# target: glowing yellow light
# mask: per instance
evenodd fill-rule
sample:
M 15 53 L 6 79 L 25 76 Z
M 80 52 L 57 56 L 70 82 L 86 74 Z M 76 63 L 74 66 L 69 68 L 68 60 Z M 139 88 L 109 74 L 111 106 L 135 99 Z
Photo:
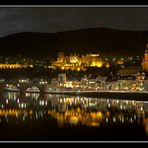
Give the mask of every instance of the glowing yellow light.
M 92 122 L 91 125 L 93 127 L 97 127 L 99 124 L 96 122 Z
M 91 115 L 92 118 L 96 118 L 96 113 L 94 112 L 92 112 Z
M 98 67 L 102 67 L 103 65 L 102 61 L 101 63 L 100 61 L 98 64 Z
M 17 64 L 0 64 L 0 68 L 3 69 L 12 69 L 23 68 L 27 68 L 27 65 Z M 30 65 L 30 67 L 33 67 L 33 65 Z
M 121 59 L 117 61 L 117 64 L 122 65 L 120 64 L 124 64 L 124 63 L 123 59 Z
M 64 68 L 66 67 L 61 67 L 62 70 L 66 69 Z
M 63 54 L 60 54 L 57 59 L 58 60 L 52 63 L 53 68 L 58 68 L 62 70 L 69 70 L 84 71 L 88 68 L 85 67 L 102 67 L 104 62 L 99 58 L 98 60 L 99 54 L 91 54 L 83 55 L 80 57 L 75 55 L 71 56 L 63 56 Z M 108 63 L 106 67 L 108 68 L 110 66 Z M 48 68 L 51 68 L 49 65 Z
M 110 66 L 110 64 L 108 62 L 106 65 L 106 68 L 109 68 Z
M 29 65 L 29 67 L 33 68 L 33 65 Z
M 70 123 L 78 123 L 78 117 L 74 116 L 71 116 L 70 119 Z
M 31 109 L 29 113 L 31 116 L 33 113 L 33 111 Z
M 108 110 L 107 112 L 107 116 L 110 116 L 110 112 Z
M 97 112 L 97 116 L 98 118 L 102 118 L 103 116 L 104 115 L 100 112 Z

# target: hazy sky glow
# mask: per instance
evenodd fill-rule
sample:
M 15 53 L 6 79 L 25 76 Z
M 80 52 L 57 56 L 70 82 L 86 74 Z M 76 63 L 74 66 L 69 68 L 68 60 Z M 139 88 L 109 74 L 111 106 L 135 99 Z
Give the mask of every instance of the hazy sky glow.
M 14 8 L 2 8 L 1 6 L 0 11 L 0 36 L 3 36 L 19 32 L 55 32 L 85 28 L 92 28 L 97 27 L 97 22 L 99 22 L 99 26 L 102 27 L 107 27 L 116 29 L 131 30 L 148 30 L 148 8 L 93 8 L 49 8 Z

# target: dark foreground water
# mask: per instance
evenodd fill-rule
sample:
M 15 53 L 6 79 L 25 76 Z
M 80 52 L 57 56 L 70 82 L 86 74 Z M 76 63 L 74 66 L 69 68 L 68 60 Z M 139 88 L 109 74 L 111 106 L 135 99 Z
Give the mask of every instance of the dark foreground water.
M 60 141 L 64 140 L 69 141 L 109 141 L 107 140 L 116 141 L 147 141 L 148 123 L 147 113 L 148 111 L 148 102 L 144 101 L 125 100 L 121 100 L 105 98 L 97 98 L 75 97 L 64 96 L 47 94 L 42 96 L 36 93 L 27 93 L 26 96 L 20 96 L 20 94 L 15 92 L 6 92 L 1 96 L 0 103 L 0 140 L 6 141 L 11 140 L 24 141 L 40 141 Z

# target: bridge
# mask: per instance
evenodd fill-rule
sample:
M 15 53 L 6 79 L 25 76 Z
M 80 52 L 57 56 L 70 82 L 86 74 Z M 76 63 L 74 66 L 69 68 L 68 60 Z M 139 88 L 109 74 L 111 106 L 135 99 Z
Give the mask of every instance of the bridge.
M 25 95 L 27 92 L 30 93 L 28 92 L 37 93 L 43 94 L 41 93 L 47 92 L 48 86 L 48 84 L 42 84 L 30 82 L 29 83 L 25 83 L 9 82 L 2 82 L 4 83 L 0 83 L 0 94 L 1 94 L 5 91 L 9 91 L 18 92 L 22 95 L 20 96 L 25 96 Z

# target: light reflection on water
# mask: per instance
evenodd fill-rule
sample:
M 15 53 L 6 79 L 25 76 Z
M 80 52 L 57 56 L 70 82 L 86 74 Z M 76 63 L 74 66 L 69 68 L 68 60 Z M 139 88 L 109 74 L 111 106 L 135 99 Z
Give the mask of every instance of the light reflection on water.
M 26 98 L 36 99 L 36 100 L 40 97 L 40 93 L 26 93 Z
M 57 126 L 60 127 L 72 126 L 99 127 L 104 127 L 104 125 L 112 125 L 129 124 L 133 125 L 136 124 L 140 124 L 141 120 L 142 120 L 145 127 L 146 132 L 148 133 L 148 120 L 147 116 L 148 108 L 148 102 L 142 101 L 125 100 L 109 99 L 79 97 L 75 97 L 56 95 L 46 94 L 42 96 L 38 93 L 26 93 L 26 96 L 20 96 L 20 92 L 4 92 L 4 98 L 0 98 L 0 124 L 5 124 L 16 123 L 14 124 L 25 123 L 31 120 L 40 120 L 44 118 L 48 119 L 49 118 L 53 119 L 57 121 Z
M 8 92 L 4 92 L 4 98 L 10 100 L 14 100 L 14 101 L 20 97 L 20 92 L 12 92 L 6 91 Z

